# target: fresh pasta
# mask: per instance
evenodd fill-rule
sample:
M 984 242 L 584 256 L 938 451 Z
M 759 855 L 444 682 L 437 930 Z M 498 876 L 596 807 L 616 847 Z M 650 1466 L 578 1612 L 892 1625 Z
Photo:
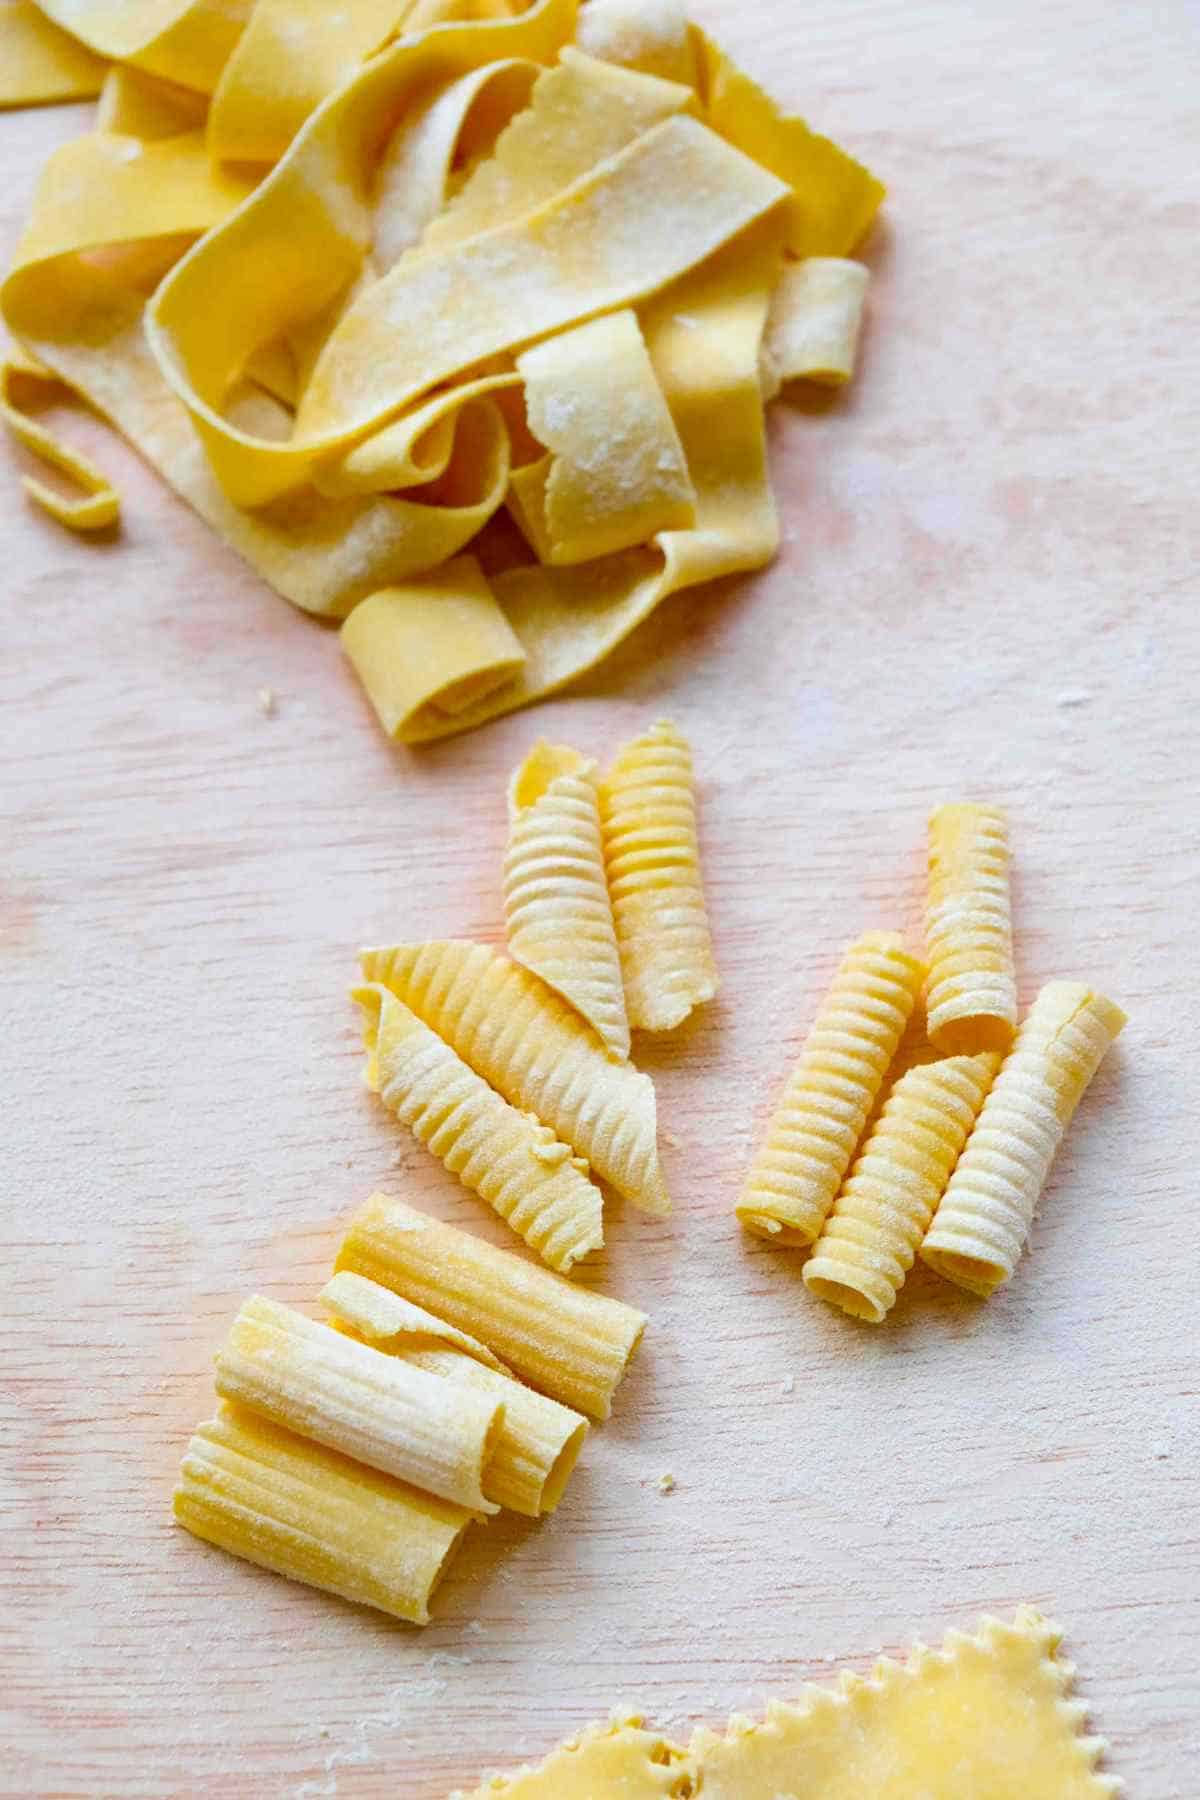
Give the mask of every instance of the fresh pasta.
M 986 1052 L 973 1057 L 948 1058 L 913 1067 L 898 1077 L 835 1202 L 802 1274 L 809 1290 L 859 1319 L 879 1324 L 891 1309 L 1000 1064 L 999 1054 Z
M 588 1433 L 588 1422 L 576 1411 L 516 1381 L 486 1347 L 385 1288 L 347 1270 L 335 1275 L 321 1293 L 321 1301 L 336 1323 L 382 1351 L 420 1369 L 499 1401 L 504 1409 L 482 1485 L 486 1497 L 501 1506 L 533 1518 L 552 1512 L 560 1501 Z
M 214 1418 L 199 1426 L 185 1453 L 174 1497 L 174 1514 L 180 1525 L 202 1540 L 284 1576 L 421 1626 L 429 1622 L 429 1603 L 470 1522 L 473 1513 L 297 1435 L 242 1407 L 221 1403 Z
M 605 868 L 594 767 L 572 749 L 538 742 L 516 771 L 509 789 L 509 835 L 504 864 L 504 904 L 509 955 L 552 987 L 591 1025 L 612 1055 L 623 1060 L 629 1056 L 630 1040 L 621 970 Z
M 287 1307 L 257 1296 L 244 1303 L 216 1359 L 217 1394 L 370 1466 L 474 1511 L 494 1512 L 497 1506 L 483 1497 L 482 1480 L 502 1420 L 502 1404 L 493 1397 L 471 1392 L 385 1355 Z
M 1079 1101 L 1126 1019 L 1120 1008 L 1086 984 L 1052 980 L 1038 994 L 997 1077 L 920 1248 L 921 1258 L 945 1278 L 985 1298 L 1013 1275 L 1056 1151 Z
M 764 338 L 762 358 L 765 390 L 769 398 L 785 383 L 799 378 L 834 387 L 843 385 L 853 377 L 869 275 L 863 264 L 844 258 L 812 257 L 786 265 L 774 292 Z
M 919 994 L 924 970 L 897 933 L 867 932 L 848 949 L 772 1117 L 763 1142 L 754 1159 L 736 1209 L 739 1220 L 747 1230 L 783 1245 L 810 1244 L 817 1238 L 847 1170 L 866 1121 Z
M 569 1145 L 558 1142 L 550 1128 L 510 1105 L 386 987 L 379 985 L 356 989 L 354 996 L 364 1011 L 369 1081 L 389 1109 L 464 1185 L 478 1193 L 550 1266 L 562 1272 L 603 1243 L 602 1197 Z
M 938 807 L 929 820 L 929 879 L 926 928 L 928 972 L 926 999 L 929 1037 L 943 1052 L 968 1054 L 987 1049 L 1006 1051 L 1011 1042 L 1017 1017 L 1009 877 L 1010 852 L 1006 816 L 996 807 L 957 803 Z
M 590 1292 L 377 1192 L 356 1214 L 338 1253 L 336 1271 L 349 1270 L 390 1289 L 484 1342 L 531 1386 L 596 1420 L 609 1417 L 613 1395 L 645 1329 L 645 1316 L 622 1302 Z
M 588 1161 L 593 1171 L 641 1208 L 656 1215 L 668 1212 L 670 1205 L 658 1156 L 655 1094 L 651 1080 L 628 1063 L 614 1062 L 579 1016 L 539 978 L 487 947 L 466 941 L 444 940 L 365 950 L 360 961 L 365 980 L 383 985 L 440 1036 L 476 1073 L 513 1105 L 534 1114 Z
M 767 471 L 759 347 L 784 257 L 843 258 L 869 227 L 883 190 L 865 168 L 781 110 L 687 19 L 679 0 L 488 0 L 349 0 L 335 8 L 298 0 L 217 6 L 210 0 L 12 0 L 0 9 L 0 106 L 104 91 L 94 132 L 51 156 L 0 304 L 19 349 L 111 420 L 208 524 L 296 607 L 347 622 L 343 643 L 387 734 L 412 745 L 464 730 L 561 689 L 608 654 L 672 592 L 767 563 L 780 538 Z M 15 407 L 5 416 L 36 453 L 82 479 L 88 495 L 65 505 L 45 481 L 27 492 L 64 524 L 85 531 L 120 503 L 103 478 Z M 507 503 L 533 554 L 485 578 L 466 548 Z
M 630 1026 L 651 1031 L 673 1030 L 700 1004 L 716 996 L 718 981 L 700 871 L 691 750 L 674 723 L 663 720 L 621 750 L 599 787 L 605 859 Z

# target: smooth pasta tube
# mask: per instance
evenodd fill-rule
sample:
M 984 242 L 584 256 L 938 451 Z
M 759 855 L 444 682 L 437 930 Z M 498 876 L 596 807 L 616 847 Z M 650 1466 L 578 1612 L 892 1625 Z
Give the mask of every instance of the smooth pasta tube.
M 661 1216 L 671 1210 L 657 1152 L 655 1093 L 651 1080 L 630 1064 L 612 1061 L 579 1016 L 536 976 L 486 946 L 464 941 L 438 941 L 363 951 L 361 964 L 366 981 L 384 985 L 459 1054 L 489 1085 L 516 1106 L 533 1113 L 590 1162 L 593 1171 L 644 1210 Z
M 1011 1277 L 1027 1237 L 1052 1161 L 1076 1108 L 1106 1052 L 1127 1021 L 1122 1009 L 1087 985 L 1056 980 L 1043 987 L 1020 1028 L 1016 1042 L 1000 1070 L 919 1251 L 923 1260 L 945 1278 L 985 1298 Z
M 588 1434 L 588 1423 L 578 1412 L 527 1387 L 506 1372 L 487 1348 L 383 1287 L 347 1270 L 335 1275 L 322 1292 L 321 1300 L 336 1322 L 377 1349 L 442 1378 L 495 1398 L 503 1404 L 503 1417 L 483 1480 L 484 1495 L 499 1505 L 528 1516 L 539 1516 L 555 1510 Z
M 802 1274 L 811 1291 L 857 1318 L 878 1324 L 890 1312 L 999 1066 L 998 1053 L 982 1053 L 977 1056 L 949 1058 L 911 1068 L 897 1080 L 838 1197 Z
M 390 1289 L 482 1341 L 536 1389 L 601 1421 L 610 1415 L 612 1397 L 645 1328 L 645 1315 L 619 1301 L 584 1289 L 377 1192 L 356 1215 L 338 1253 L 336 1272 L 348 1269 Z
M 652 1032 L 676 1028 L 697 1005 L 716 996 L 718 982 L 700 872 L 691 750 L 674 724 L 662 720 L 619 752 L 600 789 L 604 850 L 630 1026 Z
M 509 836 L 504 865 L 504 903 L 509 953 L 515 961 L 542 978 L 581 1015 L 617 1059 L 629 1057 L 630 1039 L 621 970 L 605 868 L 594 766 L 570 748 L 539 742 L 517 770 L 509 790 Z
M 570 1149 L 535 1118 L 512 1107 L 388 989 L 376 985 L 356 990 L 354 996 L 365 1012 L 369 1079 L 388 1108 L 463 1184 L 479 1194 L 550 1266 L 564 1273 L 581 1257 L 603 1245 L 602 1196 Z
M 840 1186 L 919 993 L 924 970 L 896 933 L 868 932 L 848 949 L 770 1122 L 765 1139 L 752 1164 L 736 1211 L 744 1228 L 785 1246 L 811 1244 L 818 1236 Z
M 201 1539 L 277 1573 L 422 1626 L 429 1621 L 429 1603 L 472 1517 L 470 1512 L 297 1435 L 241 1407 L 221 1403 L 214 1418 L 198 1427 L 185 1454 L 174 1498 L 174 1515 L 181 1525 Z
M 939 1049 L 948 1054 L 971 1054 L 985 1050 L 1008 1051 L 1017 1019 L 1009 876 L 1010 852 L 1006 817 L 999 808 L 963 803 L 944 805 L 933 812 L 929 822 L 929 866 L 926 928 L 928 975 L 926 999 L 929 1037 Z
M 491 1513 L 498 1509 L 484 1497 L 482 1481 L 502 1420 L 502 1405 L 494 1397 L 473 1393 L 389 1357 L 285 1306 L 255 1295 L 242 1306 L 216 1359 L 217 1394 L 370 1466 L 472 1510 Z

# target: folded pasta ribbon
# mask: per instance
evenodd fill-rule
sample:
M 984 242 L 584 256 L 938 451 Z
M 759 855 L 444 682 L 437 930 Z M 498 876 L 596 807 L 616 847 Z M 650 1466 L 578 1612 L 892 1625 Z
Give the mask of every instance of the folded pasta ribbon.
M 107 66 L 102 58 L 47 17 L 45 12 L 27 0 L 9 0 L 0 7 L 0 108 L 87 99 L 99 94 Z
M 22 483 L 29 497 L 58 522 L 77 532 L 97 531 L 115 525 L 119 518 L 119 497 L 106 477 L 89 459 L 60 441 L 25 411 L 19 401 L 19 383 L 57 385 L 58 378 L 18 352 L 0 365 L 0 417 L 24 446 L 52 467 L 59 469 L 84 491 L 78 498 L 67 497 L 34 476 L 22 476 Z

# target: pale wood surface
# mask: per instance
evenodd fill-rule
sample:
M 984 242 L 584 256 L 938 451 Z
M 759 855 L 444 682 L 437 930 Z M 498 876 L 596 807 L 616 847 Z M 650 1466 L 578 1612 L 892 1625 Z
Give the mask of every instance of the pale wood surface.
M 1196 1519 L 1197 712 L 1198 41 L 1181 0 L 1099 8 L 1089 0 L 709 2 L 698 9 L 753 69 L 877 166 L 892 184 L 861 384 L 844 402 L 777 409 L 772 440 L 788 542 L 764 578 L 675 606 L 584 693 L 417 757 L 386 748 L 328 633 L 278 601 L 96 426 L 75 426 L 123 482 L 128 522 L 118 543 L 78 544 L 9 492 L 5 503 L 2 906 L 5 1294 L 0 1320 L 9 1421 L 4 1480 L 4 1794 L 402 1797 L 429 1800 L 551 1743 L 623 1698 L 676 1729 L 977 1615 L 1030 1599 L 1060 1617 L 1115 1765 L 1139 1800 L 1194 1794 L 1200 1623 Z M 169 1524 L 169 1490 L 184 1438 L 209 1405 L 211 1352 L 235 1304 L 252 1288 L 306 1304 L 327 1272 L 341 1221 L 379 1183 L 486 1232 L 482 1208 L 398 1136 L 360 1085 L 356 1026 L 345 994 L 356 944 L 397 935 L 498 934 L 504 776 L 539 730 L 603 751 L 667 708 L 695 736 L 723 998 L 668 1047 L 652 1049 L 678 1217 L 663 1226 L 614 1210 L 604 1285 L 646 1307 L 654 1324 L 619 1404 L 552 1522 L 476 1529 L 424 1635 L 289 1585 L 199 1546 Z M 1023 991 L 1056 974 L 1093 978 L 1129 1007 L 1130 1026 L 1081 1109 L 1017 1280 L 987 1308 L 917 1278 L 885 1330 L 854 1327 L 807 1297 L 793 1261 L 739 1239 L 729 1212 L 753 1136 L 845 939 L 867 924 L 917 923 L 923 817 L 935 800 L 993 796 L 1013 812 Z M 2 238 L 12 245 L 39 162 L 88 117 L 67 109 L 0 118 Z

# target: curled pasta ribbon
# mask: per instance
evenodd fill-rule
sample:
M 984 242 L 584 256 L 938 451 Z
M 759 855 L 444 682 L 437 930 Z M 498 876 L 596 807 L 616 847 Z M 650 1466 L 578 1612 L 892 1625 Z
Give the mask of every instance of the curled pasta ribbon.
M 29 497 L 53 518 L 70 529 L 83 533 L 107 529 L 119 522 L 120 498 L 102 472 L 83 454 L 67 446 L 20 408 L 14 397 L 14 383 L 22 378 L 57 382 L 57 377 L 38 368 L 32 361 L 17 356 L 0 364 L 0 416 L 14 436 L 30 451 L 71 478 L 84 492 L 80 498 L 68 498 L 33 476 L 22 476 L 22 484 Z
M 629 1056 L 630 1040 L 621 968 L 606 877 L 594 767 L 573 750 L 544 743 L 537 744 L 515 773 L 509 791 L 509 835 L 504 864 L 504 902 L 509 955 L 560 994 L 596 1032 L 612 1055 L 622 1060 Z
M 364 1010 L 369 1080 L 391 1112 L 466 1186 L 479 1194 L 553 1269 L 566 1273 L 580 1257 L 603 1245 L 602 1197 L 568 1147 L 557 1142 L 550 1128 L 508 1104 L 437 1035 L 387 989 L 380 986 L 356 990 L 354 997 Z
M 446 720 L 507 684 L 522 667 L 526 655 L 474 558 L 463 555 L 400 587 L 381 590 L 355 608 L 341 628 L 341 640 L 387 735 L 402 738 L 425 721 Z
M 560 1501 L 589 1431 L 587 1421 L 576 1411 L 517 1382 L 486 1347 L 386 1289 L 346 1269 L 333 1277 L 323 1290 L 320 1299 L 339 1326 L 356 1334 L 375 1348 L 423 1370 L 493 1398 L 503 1404 L 503 1414 L 483 1483 L 486 1498 L 531 1518 L 552 1512 Z
M 1057 981 L 1045 985 L 1035 1000 L 998 1075 L 919 1251 L 923 1260 L 945 1278 L 985 1298 L 1011 1277 L 1018 1261 L 1055 1154 L 1079 1102 L 1105 1054 L 1125 1024 L 1125 1014 L 1115 1004 L 1085 984 Z
M 802 1273 L 809 1290 L 859 1319 L 879 1324 L 891 1309 L 1001 1062 L 996 1052 L 947 1059 L 909 1069 L 895 1083 L 836 1200 Z
M 896 933 L 867 932 L 848 949 L 769 1124 L 765 1138 L 752 1164 L 736 1212 L 745 1229 L 783 1245 L 809 1244 L 816 1240 L 837 1194 L 869 1114 L 917 1000 L 925 970 Z
M 406 1297 L 487 1344 L 520 1376 L 560 1403 L 601 1421 L 610 1416 L 613 1395 L 644 1332 L 646 1317 L 618 1300 L 593 1292 L 377 1192 L 356 1214 L 338 1253 L 336 1271 L 348 1270 Z
M 1018 1018 L 1012 935 L 1008 829 L 1005 815 L 997 808 L 966 803 L 941 806 L 929 820 L 929 869 L 926 925 L 928 972 L 926 999 L 929 1037 L 942 1051 L 967 1054 L 986 1049 L 1007 1050 Z
M 534 1114 L 587 1161 L 594 1172 L 645 1211 L 662 1216 L 671 1208 L 658 1156 L 655 1094 L 652 1080 L 628 1063 L 615 1062 L 580 1016 L 537 976 L 486 946 L 465 941 L 446 940 L 365 950 L 360 959 L 365 980 L 386 987 L 512 1105 Z
M 696 76 L 695 59 L 683 0 L 589 0 L 581 13 L 577 35 L 578 46 L 591 56 L 679 82 L 694 83 Z
M 216 1359 L 217 1393 L 333 1449 L 478 1513 L 498 1510 L 483 1495 L 482 1482 L 501 1420 L 500 1404 L 386 1357 L 289 1308 L 257 1296 L 244 1303 Z
M 718 981 L 700 871 L 691 748 L 671 721 L 662 721 L 620 751 L 600 787 L 605 860 L 630 1025 L 649 1031 L 673 1030 L 700 1004 L 716 996 Z
M 634 314 L 628 309 L 590 322 L 543 342 L 516 359 L 524 385 L 528 428 L 552 454 L 513 472 L 509 506 L 543 563 L 570 565 L 635 547 L 662 531 L 695 525 L 695 496 L 680 440 Z
M 99 56 L 117 61 L 207 95 L 213 92 L 223 68 L 244 27 L 249 7 L 245 0 L 140 0 L 133 6 L 126 0 L 37 0 L 41 11 Z
M 185 1454 L 173 1500 L 177 1522 L 200 1539 L 284 1576 L 419 1625 L 428 1623 L 430 1601 L 472 1518 L 471 1512 L 286 1430 L 243 1407 L 221 1403 L 214 1418 L 198 1427 Z
M 773 295 L 763 345 L 764 391 L 769 399 L 786 382 L 802 379 L 833 387 L 845 384 L 853 376 L 869 274 L 862 264 L 843 258 L 812 257 L 786 265 Z
M 46 16 L 44 12 L 28 0 L 9 0 L 0 7 L 0 108 L 88 99 L 100 93 L 106 67 L 104 60 Z

